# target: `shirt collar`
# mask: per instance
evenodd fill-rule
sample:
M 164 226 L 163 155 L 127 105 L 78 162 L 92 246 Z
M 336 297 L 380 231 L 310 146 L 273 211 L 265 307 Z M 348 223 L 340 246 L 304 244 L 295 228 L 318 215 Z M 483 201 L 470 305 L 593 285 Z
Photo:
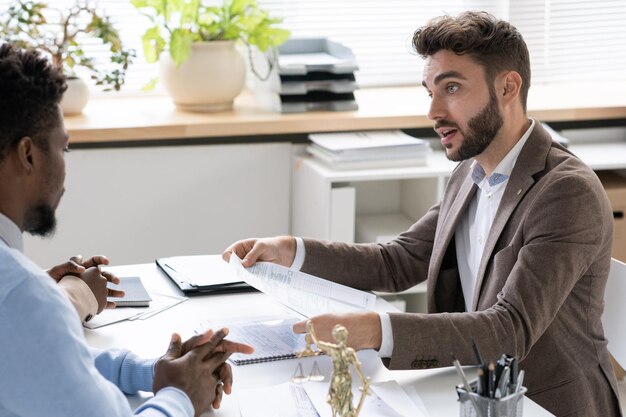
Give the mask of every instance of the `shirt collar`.
M 0 239 L 6 243 L 8 247 L 15 249 L 23 253 L 23 237 L 21 232 L 18 226 L 10 219 L 2 213 L 0 211 Z
M 510 177 L 518 157 L 524 145 L 527 141 L 536 123 L 534 119 L 530 119 L 531 123 L 530 126 L 520 139 L 501 161 L 496 167 L 492 175 L 488 179 L 489 186 L 493 187 L 494 186 L 504 182 Z M 485 171 L 475 160 L 473 161 L 471 174 L 473 182 L 478 185 L 485 179 Z

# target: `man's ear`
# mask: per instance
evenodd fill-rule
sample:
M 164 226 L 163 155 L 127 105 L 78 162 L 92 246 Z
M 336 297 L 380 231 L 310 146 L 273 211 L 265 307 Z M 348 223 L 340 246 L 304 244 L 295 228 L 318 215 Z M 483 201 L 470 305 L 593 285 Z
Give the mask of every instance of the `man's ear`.
M 503 100 L 505 102 L 510 102 L 513 100 L 518 98 L 521 89 L 522 83 L 522 79 L 520 75 L 515 71 L 508 71 L 503 75 L 501 91 Z
M 33 172 L 34 168 L 34 151 L 35 145 L 31 137 L 26 136 L 21 138 L 18 143 L 17 147 L 15 148 L 16 156 L 19 166 L 29 175 Z

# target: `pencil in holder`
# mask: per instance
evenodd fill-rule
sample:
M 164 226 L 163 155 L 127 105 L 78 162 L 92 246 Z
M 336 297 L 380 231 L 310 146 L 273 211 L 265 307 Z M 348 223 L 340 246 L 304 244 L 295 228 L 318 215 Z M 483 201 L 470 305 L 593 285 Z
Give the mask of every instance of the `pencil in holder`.
M 524 396 L 527 391 L 527 387 L 522 387 L 518 392 L 511 394 L 499 399 L 481 396 L 473 392 L 469 394 L 463 387 L 457 387 L 457 392 L 459 396 L 460 408 L 460 417 L 523 417 L 523 400 Z

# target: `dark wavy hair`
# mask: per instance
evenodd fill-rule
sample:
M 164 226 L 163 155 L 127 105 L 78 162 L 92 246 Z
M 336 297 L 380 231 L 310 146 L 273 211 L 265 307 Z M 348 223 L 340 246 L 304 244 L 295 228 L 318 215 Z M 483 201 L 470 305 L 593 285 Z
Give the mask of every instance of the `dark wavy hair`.
M 6 43 L 0 46 L 0 162 L 4 159 L 9 151 L 13 149 L 22 137 L 30 137 L 38 148 L 48 150 L 48 141 L 46 132 L 58 121 L 58 106 L 64 92 L 67 88 L 65 78 L 60 71 L 52 66 L 48 59 L 33 50 L 23 50 Z
M 505 21 L 497 19 L 489 13 L 469 11 L 462 13 L 455 17 L 443 16 L 432 19 L 424 26 L 417 29 L 413 36 L 413 46 L 416 52 L 425 59 L 441 50 L 448 50 L 460 55 L 467 54 L 476 60 L 485 70 L 488 82 L 492 83 L 496 75 L 504 71 L 516 71 L 522 77 L 522 84 L 520 94 L 524 111 L 526 112 L 527 98 L 531 75 L 529 54 L 527 46 L 520 32 L 512 25 Z

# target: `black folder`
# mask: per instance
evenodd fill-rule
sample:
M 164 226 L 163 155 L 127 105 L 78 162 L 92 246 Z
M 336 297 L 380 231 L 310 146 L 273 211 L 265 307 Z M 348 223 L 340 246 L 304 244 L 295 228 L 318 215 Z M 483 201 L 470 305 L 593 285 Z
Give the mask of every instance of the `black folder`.
M 228 266 L 219 255 L 210 255 L 208 256 L 199 256 L 160 258 L 155 260 L 157 267 L 187 296 L 234 293 L 240 292 L 255 291 L 255 289 L 246 283 L 237 279 L 226 267 Z M 193 262 L 195 267 L 188 269 L 180 267 L 185 266 Z M 203 268 L 197 268 L 206 262 L 206 273 Z M 190 269 L 194 269 L 194 273 L 189 273 Z

